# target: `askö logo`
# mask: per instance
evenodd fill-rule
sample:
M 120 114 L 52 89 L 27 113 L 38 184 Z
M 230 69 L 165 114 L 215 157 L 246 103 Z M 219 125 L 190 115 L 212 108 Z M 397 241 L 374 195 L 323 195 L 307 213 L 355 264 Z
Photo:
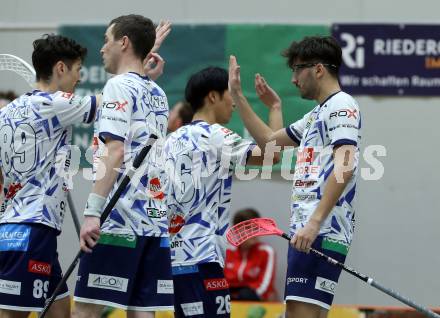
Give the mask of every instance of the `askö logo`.
M 29 260 L 28 267 L 28 272 L 49 276 L 51 275 L 51 264 L 43 262 L 33 260 Z
M 228 289 L 229 287 L 227 280 L 224 278 L 213 278 L 215 279 L 210 279 L 204 280 L 204 284 L 207 291 L 214 291 Z
M 365 67 L 365 50 L 363 46 L 365 43 L 365 38 L 359 35 L 357 36 L 346 32 L 340 34 L 340 38 L 343 42 L 342 47 L 342 57 L 344 62 L 349 68 L 356 69 L 360 69 Z

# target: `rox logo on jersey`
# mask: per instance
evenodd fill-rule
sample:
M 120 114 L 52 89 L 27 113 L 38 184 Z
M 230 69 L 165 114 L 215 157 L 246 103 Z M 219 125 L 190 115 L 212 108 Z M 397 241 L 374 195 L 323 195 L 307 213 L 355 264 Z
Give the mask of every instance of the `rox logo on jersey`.
M 213 279 L 210 279 L 204 280 L 204 285 L 207 291 L 214 291 L 228 289 L 229 287 L 227 280 L 224 278 L 217 278 Z
M 314 149 L 310 147 L 306 147 L 308 148 L 303 148 L 303 149 L 298 151 L 297 156 L 297 163 L 312 163 L 314 159 Z
M 105 108 L 114 110 L 124 112 L 126 111 L 125 107 L 128 105 L 128 101 L 121 102 L 117 101 L 111 101 L 113 102 L 108 102 L 104 103 L 103 108 Z
M 51 265 L 48 263 L 33 260 L 29 260 L 28 267 L 28 272 L 44 275 L 49 276 L 51 275 Z
M 174 215 L 170 221 L 169 232 L 171 234 L 177 234 L 184 225 L 185 223 L 185 221 L 183 217 L 179 215 Z
M 335 112 L 330 113 L 329 119 L 340 117 L 344 117 L 357 119 L 357 111 L 356 109 L 352 110 L 347 108 L 348 109 L 341 109 Z

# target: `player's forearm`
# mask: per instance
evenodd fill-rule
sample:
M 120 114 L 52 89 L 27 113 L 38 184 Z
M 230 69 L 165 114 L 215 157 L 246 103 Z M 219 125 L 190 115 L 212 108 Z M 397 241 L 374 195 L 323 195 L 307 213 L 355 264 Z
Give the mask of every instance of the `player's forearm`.
M 118 141 L 111 141 L 106 145 L 108 150 L 107 155 L 101 157 L 97 169 L 97 176 L 99 176 L 95 182 L 92 192 L 89 195 L 84 213 L 85 216 L 96 217 L 100 217 L 103 211 L 106 200 L 116 180 L 119 173 L 119 169 L 122 165 L 124 154 L 124 147 L 122 142 Z
M 330 175 L 324 190 L 323 195 L 317 208 L 311 217 L 311 221 L 315 221 L 321 224 L 327 218 L 341 196 L 347 185 L 353 177 L 354 169 L 354 159 L 357 147 L 350 145 L 337 146 L 333 151 L 333 162 L 334 166 L 333 171 Z
M 281 104 L 272 105 L 269 111 L 269 122 L 268 120 L 269 126 L 273 132 L 275 132 L 283 128 L 283 122 L 282 109 Z
M 101 157 L 100 162 L 98 166 L 98 171 L 105 171 L 102 177 L 95 181 L 94 188 L 93 186 L 92 192 L 104 197 L 107 197 L 114 185 L 119 174 L 119 170 L 122 164 L 124 155 L 124 149 L 122 144 L 122 147 L 118 146 L 115 147 L 109 146 L 108 152 L 108 156 Z
M 244 124 L 261 149 L 265 148 L 267 143 L 272 140 L 273 130 L 265 123 L 258 116 L 252 109 L 247 100 L 242 93 L 234 98 L 237 107 Z

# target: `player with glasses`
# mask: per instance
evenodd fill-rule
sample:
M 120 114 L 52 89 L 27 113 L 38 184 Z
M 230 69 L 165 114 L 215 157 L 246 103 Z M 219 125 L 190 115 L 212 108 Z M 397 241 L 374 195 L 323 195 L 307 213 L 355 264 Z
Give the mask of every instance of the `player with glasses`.
M 253 111 L 243 94 L 240 79 L 240 67 L 232 55 L 230 62 L 230 80 L 231 95 L 245 125 L 259 146 L 275 140 L 280 147 L 292 146 L 299 147 L 296 161 L 291 204 L 290 234 L 293 235 L 288 253 L 288 266 L 285 286 L 286 318 L 325 318 L 332 303 L 341 270 L 309 253 L 310 246 L 344 263 L 353 236 L 354 214 L 353 202 L 355 197 L 358 166 L 361 119 L 357 102 L 348 94 L 341 90 L 338 79 L 338 73 L 342 60 L 342 49 L 333 37 L 305 37 L 301 42 L 293 42 L 283 54 L 287 59 L 287 64 L 293 71 L 292 82 L 298 89 L 302 98 L 316 101 L 317 105 L 301 119 L 280 130 L 273 132 Z
M 297 73 L 303 69 L 313 67 L 319 64 L 322 64 L 323 66 L 330 67 L 337 69 L 338 68 L 336 65 L 332 64 L 322 63 L 316 62 L 314 63 L 305 63 L 292 65 L 291 68 L 293 73 Z

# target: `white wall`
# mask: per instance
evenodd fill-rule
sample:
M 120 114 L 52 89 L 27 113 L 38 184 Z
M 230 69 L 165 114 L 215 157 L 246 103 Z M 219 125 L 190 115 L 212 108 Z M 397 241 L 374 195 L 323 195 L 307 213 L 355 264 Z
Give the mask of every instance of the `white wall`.
M 440 172 L 436 167 L 439 158 L 437 120 L 440 116 L 440 98 L 380 98 L 358 97 L 363 115 L 363 145 L 379 144 L 386 146 L 387 156 L 381 159 L 385 169 L 384 177 L 378 181 L 360 180 L 358 196 L 357 225 L 354 243 L 347 262 L 358 270 L 376 278 L 385 285 L 393 288 L 425 305 L 439 306 L 440 280 L 437 273 L 440 266 L 440 256 L 438 252 L 440 215 L 438 211 L 437 195 Z M 160 1 L 132 0 L 128 2 L 91 1 L 19 0 L 2 0 L 0 15 L 0 52 L 16 54 L 30 61 L 32 40 L 44 33 L 53 32 L 58 24 L 104 24 L 117 15 L 132 12 L 146 15 L 157 21 L 161 18 L 167 18 L 176 23 L 257 23 L 328 24 L 340 22 L 434 23 L 438 23 L 439 0 L 402 1 L 372 0 L 301 1 L 229 0 L 220 1 L 194 0 Z M 235 182 L 232 207 L 232 211 L 242 207 L 256 206 L 265 216 L 275 216 L 279 224 L 287 228 L 289 215 L 290 183 L 278 177 L 269 181 Z M 356 279 L 343 273 L 336 299 L 336 303 L 376 305 L 398 305 L 396 301 Z M 60 253 L 64 269 L 70 261 L 77 246 L 71 221 L 68 217 L 60 241 Z M 279 259 L 279 279 L 277 283 L 280 294 L 285 267 L 286 244 L 283 239 L 271 238 L 270 242 L 277 247 Z M 81 211 L 91 185 L 77 177 L 77 185 L 73 193 L 77 209 Z M 15 87 L 19 90 L 25 90 L 26 86 L 18 78 L 0 71 L 0 89 Z M 362 167 L 369 167 L 364 161 Z

